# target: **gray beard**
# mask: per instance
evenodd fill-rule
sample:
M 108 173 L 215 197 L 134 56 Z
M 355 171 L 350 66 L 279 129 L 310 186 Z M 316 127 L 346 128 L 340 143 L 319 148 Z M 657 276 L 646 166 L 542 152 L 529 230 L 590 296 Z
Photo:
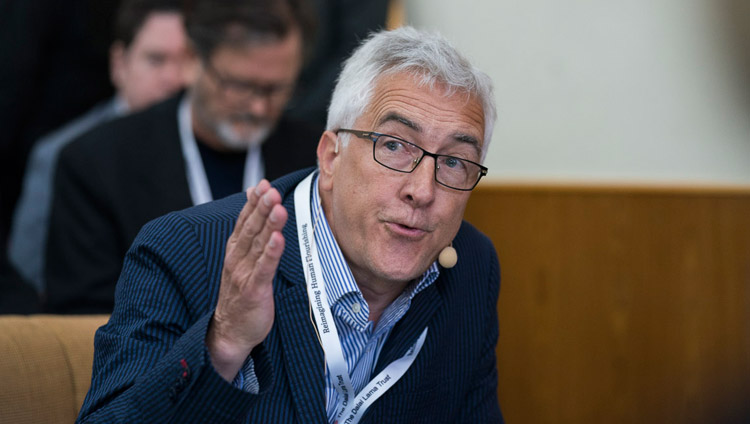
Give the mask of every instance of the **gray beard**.
M 246 150 L 252 147 L 258 146 L 264 142 L 271 130 L 271 125 L 264 125 L 260 127 L 247 136 L 242 136 L 233 129 L 230 123 L 226 121 L 223 121 L 216 124 L 215 129 L 219 140 L 226 148 L 233 150 Z

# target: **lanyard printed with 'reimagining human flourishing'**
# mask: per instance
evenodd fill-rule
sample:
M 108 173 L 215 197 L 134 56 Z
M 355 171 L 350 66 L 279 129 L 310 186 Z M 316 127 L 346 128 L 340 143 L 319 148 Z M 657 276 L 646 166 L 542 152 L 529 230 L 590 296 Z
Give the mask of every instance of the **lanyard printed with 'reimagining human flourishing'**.
M 315 312 L 315 321 L 326 362 L 340 400 L 335 422 L 339 424 L 357 424 L 366 410 L 371 405 L 400 379 L 412 364 L 423 345 L 428 331 L 427 326 L 404 356 L 391 363 L 376 376 L 358 393 L 354 394 L 348 368 L 342 351 L 341 344 L 327 296 L 326 287 L 314 237 L 310 203 L 312 183 L 315 172 L 313 172 L 296 187 L 294 197 L 296 219 L 301 259 L 304 270 L 309 301 L 312 308 Z

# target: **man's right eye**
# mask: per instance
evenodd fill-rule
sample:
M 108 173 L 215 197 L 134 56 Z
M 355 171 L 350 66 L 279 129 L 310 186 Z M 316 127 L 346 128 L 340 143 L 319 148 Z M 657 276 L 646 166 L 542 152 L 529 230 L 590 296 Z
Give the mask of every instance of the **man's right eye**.
M 402 147 L 402 143 L 396 140 L 387 140 L 384 144 L 386 148 L 388 150 L 393 152 L 398 150 Z

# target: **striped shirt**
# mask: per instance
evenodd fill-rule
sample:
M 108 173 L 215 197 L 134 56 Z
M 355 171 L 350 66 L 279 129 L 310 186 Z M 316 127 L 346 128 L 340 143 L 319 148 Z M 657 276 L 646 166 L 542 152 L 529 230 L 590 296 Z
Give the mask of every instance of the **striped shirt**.
M 403 293 L 392 302 L 383 312 L 379 320 L 377 329 L 369 319 L 369 307 L 357 285 L 331 230 L 323 211 L 318 192 L 318 178 L 316 174 L 313 183 L 311 206 L 314 238 L 316 242 L 328 299 L 355 394 L 359 392 L 369 381 L 381 350 L 390 332 L 395 325 L 407 312 L 415 295 L 433 283 L 439 275 L 438 263 L 434 261 L 422 276 L 407 286 Z M 254 371 L 253 361 L 250 356 L 233 383 L 237 387 L 252 393 L 259 393 L 258 381 Z M 339 395 L 326 365 L 326 411 L 329 422 L 334 423 Z
M 415 295 L 434 282 L 439 274 L 437 263 L 435 261 L 422 276 L 407 286 L 403 293 L 384 310 L 376 328 L 369 319 L 369 308 L 359 289 L 339 247 L 333 235 L 322 208 L 318 192 L 318 179 L 316 175 L 312 192 L 311 207 L 315 241 L 317 245 L 329 303 L 341 343 L 342 351 L 347 364 L 354 392 L 358 393 L 369 381 L 381 350 L 390 332 L 395 325 L 407 312 Z M 334 422 L 339 396 L 326 366 L 326 409 L 329 422 Z

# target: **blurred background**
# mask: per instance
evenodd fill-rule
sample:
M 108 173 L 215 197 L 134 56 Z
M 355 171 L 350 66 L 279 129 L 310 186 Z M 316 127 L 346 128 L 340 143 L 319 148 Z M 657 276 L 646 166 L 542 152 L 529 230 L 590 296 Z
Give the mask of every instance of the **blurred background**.
M 743 0 L 619 0 L 600 2 L 581 0 L 476 1 L 412 0 L 403 1 L 408 22 L 418 27 L 440 30 L 490 75 L 496 84 L 499 120 L 488 158 L 489 180 L 553 178 L 571 180 L 725 183 L 750 183 L 750 35 L 750 2 Z
M 465 217 L 491 237 L 501 258 L 502 288 L 498 307 L 501 333 L 498 346 L 499 398 L 508 423 L 750 423 L 750 2 L 744 0 L 617 0 L 602 2 L 580 0 L 474 1 L 408 0 L 401 2 L 405 21 L 417 27 L 441 31 L 494 79 L 499 117 L 487 160 L 489 173 L 472 195 Z

